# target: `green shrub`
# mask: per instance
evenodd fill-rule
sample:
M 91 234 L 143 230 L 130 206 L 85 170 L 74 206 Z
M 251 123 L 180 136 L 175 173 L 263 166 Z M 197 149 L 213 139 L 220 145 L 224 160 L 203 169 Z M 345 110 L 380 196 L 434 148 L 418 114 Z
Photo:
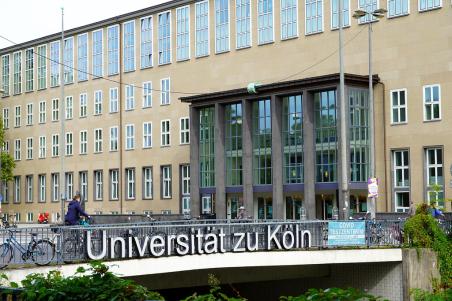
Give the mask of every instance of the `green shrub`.
M 381 298 L 373 296 L 362 291 L 352 288 L 343 289 L 341 288 L 329 288 L 324 290 L 322 289 L 313 289 L 308 290 L 305 294 L 298 296 L 294 297 L 290 296 L 284 296 L 280 297 L 280 301 L 354 301 L 358 300 L 365 301 L 380 301 L 385 300 Z
M 415 301 L 448 301 L 452 300 L 452 288 L 448 288 L 448 289 L 437 291 L 432 293 L 432 292 L 425 291 L 420 289 L 414 289 L 411 291 L 411 295 L 412 295 Z
M 205 294 L 199 295 L 196 293 L 182 300 L 183 301 L 246 301 L 247 299 L 240 296 L 238 292 L 235 293 L 237 293 L 237 297 L 230 297 L 225 294 L 221 291 L 220 282 L 213 274 L 209 274 L 208 277 L 208 283 L 210 287 L 209 293 Z

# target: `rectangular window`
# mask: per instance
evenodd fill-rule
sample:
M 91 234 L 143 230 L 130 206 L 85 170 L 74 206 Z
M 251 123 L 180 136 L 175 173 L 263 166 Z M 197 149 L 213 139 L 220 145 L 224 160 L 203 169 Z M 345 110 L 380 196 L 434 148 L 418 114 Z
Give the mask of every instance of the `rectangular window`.
M 331 3 L 331 28 L 334 29 L 338 29 L 339 27 L 339 0 L 332 0 Z M 350 26 L 350 0 L 342 0 L 343 18 L 343 27 L 347 27 Z
M 127 85 L 126 88 L 126 106 L 125 110 L 133 110 L 135 107 L 134 88 L 134 86 L 132 85 Z
M 81 131 L 80 132 L 80 145 L 79 154 L 87 154 L 87 146 L 88 142 L 87 135 L 87 131 L 85 130 Z
M 114 75 L 119 73 L 119 25 L 116 25 L 108 27 L 107 31 L 108 57 L 108 75 Z
M 225 111 L 225 116 L 224 120 L 225 124 L 225 149 L 226 171 L 226 186 L 238 186 L 243 185 L 242 172 L 243 168 L 242 163 L 243 150 L 242 129 L 243 120 L 242 103 L 226 104 Z
M 84 34 L 78 35 L 78 49 L 77 53 L 78 59 L 77 65 L 78 73 L 78 81 L 84 81 L 88 80 L 88 35 L 89 34 L 85 33 Z
M 33 123 L 33 103 L 29 103 L 28 105 L 27 103 L 27 114 L 26 125 L 32 125 Z
M 109 93 L 110 98 L 109 99 L 109 109 L 110 113 L 114 113 L 118 112 L 118 88 L 110 88 Z
M 80 106 L 79 115 L 80 118 L 83 118 L 87 116 L 87 93 L 81 93 L 79 97 L 80 102 L 79 103 Z
M 21 125 L 21 106 L 16 106 L 15 109 L 15 119 L 14 126 L 16 127 L 20 127 Z
M 143 181 L 143 198 L 146 199 L 152 199 L 153 197 L 153 182 L 152 167 L 144 167 L 143 170 L 143 177 L 142 175 Z
M 283 120 L 282 129 L 283 151 L 283 158 L 284 184 L 304 183 L 303 145 L 303 118 L 302 95 L 294 95 L 294 96 L 283 97 Z
M 397 150 L 392 152 L 393 174 L 393 186 L 394 192 L 395 212 L 408 212 L 410 205 L 410 193 L 409 158 L 409 150 Z
M 46 175 L 44 174 L 40 174 L 42 175 L 38 175 L 38 181 L 39 193 L 39 197 L 38 201 L 41 203 L 45 202 L 46 200 Z
M 72 96 L 68 96 L 66 97 L 65 110 L 65 118 L 68 119 L 72 119 L 73 117 L 73 98 Z
M 59 174 L 57 173 L 53 173 L 51 174 L 52 196 L 52 201 L 54 202 L 58 202 L 59 200 Z
M 127 150 L 131 150 L 135 148 L 135 128 L 133 124 L 127 124 L 126 127 L 126 141 L 125 149 Z
M 209 0 L 204 0 L 206 1 L 196 2 L 195 6 L 196 16 L 195 45 L 195 49 L 196 57 L 200 57 L 209 55 Z
M 3 55 L 2 58 L 2 90 L 4 90 L 3 94 L 4 96 L 8 96 L 10 92 L 10 55 Z
M 101 153 L 103 149 L 102 145 L 103 145 L 102 129 L 95 129 L 94 132 L 94 153 Z
M 26 83 L 25 90 L 27 92 L 33 91 L 34 87 L 34 48 L 30 48 L 25 51 L 25 79 Z
M 119 190 L 119 173 L 118 169 L 113 169 L 111 170 L 110 171 L 110 200 L 118 200 Z
M 170 144 L 170 120 L 162 120 L 161 123 L 161 146 L 169 146 Z
M 65 175 L 65 182 L 66 186 L 65 191 L 67 195 L 67 198 L 72 198 L 73 194 L 74 196 L 73 185 L 73 173 L 71 172 L 66 172 Z
M 184 117 L 180 119 L 180 144 L 189 144 L 190 142 L 189 120 L 189 118 L 188 117 Z
M 215 29 L 216 43 L 215 45 L 216 49 L 216 53 L 219 53 L 229 51 L 230 46 L 229 45 L 229 0 L 215 0 Z
M 135 199 L 136 195 L 135 194 L 135 169 L 133 168 L 127 168 L 125 169 L 126 175 L 126 195 L 128 200 L 132 200 Z
M 333 182 L 337 181 L 337 132 L 336 97 L 336 91 L 332 90 L 327 91 L 322 91 L 314 94 L 315 132 L 316 168 L 316 182 Z
M 5 204 L 9 204 L 9 183 L 4 181 L 2 183 L 2 187 L 3 203 Z
M 181 194 L 184 196 L 189 196 L 190 194 L 190 166 L 188 165 L 181 165 Z
M 4 141 L 4 145 L 3 146 L 2 151 L 6 153 L 9 153 L 9 141 Z
M 42 45 L 37 47 L 37 71 L 38 87 L 37 85 L 38 90 L 45 89 L 47 86 L 47 45 Z
M 168 78 L 164 78 L 166 79 L 161 79 L 161 105 L 166 105 L 170 104 L 170 79 Z
M 379 1 L 377 0 L 359 0 L 358 4 L 358 8 L 366 12 L 372 12 L 379 8 Z M 358 19 L 360 24 L 376 21 L 378 19 L 370 14 L 366 14 L 366 15 Z
M 98 115 L 102 114 L 102 101 L 103 95 L 102 91 L 98 90 L 100 91 L 95 91 L 94 100 L 94 115 Z
M 430 204 L 433 203 L 440 207 L 444 207 L 444 188 L 443 165 L 443 148 L 425 148 L 426 158 L 426 171 L 427 175 L 426 184 L 427 198 Z
M 273 0 L 258 0 L 258 43 L 261 44 L 269 43 L 274 41 L 273 32 Z
M 143 125 L 143 148 L 148 148 L 152 147 L 152 122 L 144 122 Z
M 143 108 L 147 108 L 152 106 L 152 83 L 150 82 L 144 82 L 143 85 L 143 91 L 142 89 L 143 95 L 143 102 L 142 104 Z
M 14 197 L 13 202 L 16 203 L 20 203 L 21 199 L 20 190 L 21 192 L 21 177 L 19 176 L 14 176 Z
M 74 43 L 73 37 L 72 37 L 65 39 L 63 44 L 64 46 L 63 52 L 64 76 L 64 83 L 67 84 L 73 83 L 74 79 Z
M 25 191 L 26 193 L 26 197 L 25 201 L 28 203 L 32 203 L 33 201 L 33 176 L 31 175 L 26 175 L 25 177 L 26 187 Z
M 159 59 L 159 65 L 171 63 L 171 13 L 169 10 L 168 12 L 160 13 L 158 16 L 158 35 L 159 39 L 158 43 Z
M 215 118 L 215 113 L 214 108 L 212 105 L 211 107 L 201 108 L 199 114 L 199 159 L 200 181 L 200 187 L 215 187 L 215 134 L 214 130 Z
M 236 46 L 238 49 L 247 47 L 251 46 L 251 7 L 250 0 L 236 0 Z
M 189 59 L 190 55 L 190 6 L 185 6 L 176 9 L 176 21 L 177 35 L 176 39 L 177 55 L 177 60 L 180 61 Z
M 281 39 L 287 39 L 299 36 L 298 35 L 298 9 L 297 0 L 281 0 L 281 10 L 280 15 L 281 23 Z
M 4 129 L 8 129 L 9 127 L 9 108 L 3 108 L 3 127 Z
M 20 139 L 16 139 L 15 142 L 14 156 L 14 160 L 18 161 L 21 160 L 21 141 Z
M 22 52 L 15 52 L 13 55 L 13 94 L 20 94 L 22 91 Z
M 65 155 L 68 156 L 72 156 L 73 154 L 73 134 L 72 132 L 68 132 L 67 134 L 66 132 L 66 137 L 65 146 L 66 150 Z
M 59 134 L 53 134 L 52 137 L 52 157 L 56 157 L 59 156 Z
M 100 30 L 94 31 L 92 33 L 92 73 L 94 78 L 102 77 L 103 75 L 103 31 L 101 28 Z
M 388 17 L 396 17 L 405 15 L 409 14 L 409 0 L 388 0 Z
M 101 201 L 103 198 L 103 171 L 101 170 L 97 170 L 95 171 L 94 172 L 94 181 L 95 185 L 94 194 L 94 200 L 97 201 Z
M 323 30 L 323 0 L 305 0 L 305 10 L 306 14 L 305 18 L 305 34 L 307 35 L 322 32 Z
M 59 120 L 59 99 L 52 99 L 52 121 L 54 122 Z
M 391 120 L 392 124 L 396 124 L 405 123 L 407 122 L 407 100 L 406 98 L 407 94 L 407 90 L 405 89 L 401 89 L 399 90 L 393 90 L 389 93 L 391 93 L 391 103 L 392 107 L 391 114 Z
M 88 172 L 86 171 L 83 171 L 79 172 L 79 189 L 81 196 L 81 200 L 85 201 L 86 203 L 88 196 Z
M 442 0 L 419 0 L 419 11 L 425 11 L 440 8 L 442 7 Z
M 27 216 L 26 222 L 30 222 L 29 223 L 33 222 L 33 218 L 34 218 L 33 212 L 29 212 L 28 211 Z
M 133 20 L 123 24 L 123 48 L 124 46 L 123 55 L 124 55 L 123 60 L 124 68 L 124 72 L 135 71 L 135 21 Z
M 167 165 L 169 166 L 162 166 L 161 169 L 161 180 L 162 178 L 161 185 L 161 190 L 162 198 L 167 199 L 171 198 L 172 196 L 172 183 L 171 166 Z
M 56 41 L 51 43 L 50 44 L 50 87 L 54 87 L 59 86 L 60 82 L 60 41 Z
M 141 49 L 140 47 L 141 55 L 141 68 L 145 68 L 153 66 L 152 48 L 153 26 L 152 27 L 153 21 L 152 15 L 141 19 Z
M 39 159 L 46 158 L 46 136 L 40 136 L 39 139 Z
M 40 103 L 39 101 L 39 123 L 41 124 L 46 122 L 46 103 L 45 101 L 41 101 Z
M 272 140 L 271 128 L 272 130 L 271 119 L 271 105 L 270 98 L 253 102 L 253 109 L 252 113 L 253 123 L 253 172 L 254 184 L 260 185 L 265 184 L 272 184 L 272 164 L 271 160 Z
M 423 87 L 424 112 L 424 121 L 433 121 L 441 119 L 441 94 L 440 85 L 428 85 Z
M 28 160 L 32 160 L 33 158 L 33 139 L 34 138 L 30 137 L 26 139 L 27 143 L 27 147 L 26 154 L 27 154 L 26 159 Z
M 109 146 L 110 144 L 109 150 L 112 151 L 117 151 L 118 149 L 118 127 L 116 126 L 112 127 L 110 127 L 110 141 Z

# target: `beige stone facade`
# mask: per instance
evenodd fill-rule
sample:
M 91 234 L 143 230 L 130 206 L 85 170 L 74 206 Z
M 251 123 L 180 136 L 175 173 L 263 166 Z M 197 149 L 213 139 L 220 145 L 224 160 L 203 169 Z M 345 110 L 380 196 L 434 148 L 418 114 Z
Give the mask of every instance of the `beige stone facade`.
M 251 5 L 251 46 L 237 49 L 236 5 L 238 1 L 228 1 L 228 18 L 229 50 L 216 53 L 216 1 L 209 0 L 208 52 L 206 56 L 196 57 L 196 5 L 194 1 L 174 1 L 67 31 L 65 37 L 73 37 L 73 68 L 78 69 L 77 36 L 88 32 L 88 71 L 93 72 L 93 31 L 103 29 L 103 78 L 94 78 L 90 74 L 87 81 L 78 82 L 78 72 L 74 71 L 74 82 L 65 86 L 64 95 L 73 97 L 73 118 L 65 121 L 66 132 L 73 132 L 73 155 L 64 157 L 65 172 L 73 172 L 73 192 L 80 190 L 79 172 L 86 171 L 88 176 L 87 211 L 109 214 L 134 212 L 141 215 L 144 211 L 182 213 L 181 165 L 190 164 L 190 144 L 180 144 L 180 119 L 189 116 L 189 105 L 178 100 L 183 96 L 243 88 L 250 82 L 267 84 L 334 73 L 338 73 L 338 30 L 332 30 L 332 6 L 329 0 L 317 1 L 322 7 L 322 31 L 306 35 L 306 1 L 288 1 L 297 4 L 297 35 L 288 39 L 281 39 L 281 4 L 287 1 L 271 1 L 273 12 L 273 41 L 259 45 L 258 0 L 242 1 Z M 409 193 L 409 198 L 418 203 L 428 198 L 427 171 L 427 148 L 441 149 L 441 160 L 437 159 L 436 171 L 443 174 L 437 178 L 446 199 L 452 195 L 451 119 L 452 75 L 452 9 L 449 1 L 438 0 L 441 6 L 420 12 L 421 0 L 409 0 L 409 13 L 396 17 L 387 17 L 373 23 L 373 73 L 378 75 L 381 83 L 375 87 L 376 174 L 380 181 L 380 195 L 377 206 L 379 211 L 396 211 L 394 181 L 394 150 L 409 150 L 408 179 L 403 190 Z M 33 213 L 34 222 L 39 213 L 46 211 L 55 214 L 60 211 L 60 203 L 52 201 L 51 173 L 60 173 L 60 157 L 52 157 L 52 134 L 60 134 L 61 121 L 52 122 L 52 99 L 61 98 L 60 87 L 50 87 L 51 62 L 46 60 L 46 89 L 37 90 L 37 65 L 38 55 L 34 54 L 33 78 L 34 84 L 32 91 L 26 93 L 26 49 L 47 45 L 46 56 L 51 58 L 50 43 L 60 39 L 60 33 L 0 50 L 0 89 L 5 87 L 5 79 L 9 79 L 9 95 L 1 98 L 1 109 L 9 108 L 9 128 L 5 131 L 11 155 L 15 150 L 15 139 L 21 139 L 21 160 L 17 160 L 14 174 L 20 177 L 20 198 L 15 200 L 14 181 L 8 184 L 8 204 L 3 203 L 2 211 L 10 213 L 21 212 L 21 222 L 28 221 L 27 213 Z M 345 47 L 345 72 L 366 75 L 368 69 L 367 24 L 360 24 L 350 16 L 358 6 L 358 0 L 349 0 L 349 26 L 344 29 Z M 189 60 L 177 61 L 177 8 L 189 5 Z M 159 65 L 159 13 L 171 11 L 171 63 Z M 141 18 L 152 15 L 152 67 L 141 69 Z M 119 23 L 119 74 L 108 76 L 108 27 Z M 135 55 L 135 71 L 124 72 L 124 23 L 135 19 L 134 51 Z M 405 88 L 407 121 L 397 125 L 392 122 L 391 91 Z M 440 97 L 440 117 L 433 121 L 427 121 L 424 100 L 427 85 L 437 85 Z M 14 93 L 14 54 L 21 51 L 21 75 L 22 85 L 20 93 Z M 162 166 L 171 165 L 171 197 L 162 198 Z M 145 199 L 143 192 L 143 167 L 152 167 L 152 199 Z M 120 174 L 118 200 L 110 200 L 110 169 L 118 169 Z M 134 168 L 135 197 L 128 201 L 125 179 L 125 168 Z M 120 107 L 117 113 L 109 113 L 109 90 L 118 87 Z M 170 105 L 161 105 L 161 79 L 170 78 Z M 170 120 L 170 146 L 161 146 L 161 120 Z M 152 147 L 143 149 L 143 122 L 152 122 Z M 135 124 L 135 146 L 133 150 L 125 150 L 127 124 Z M 152 82 L 152 107 L 143 108 L 143 82 Z M 118 151 L 109 151 L 109 131 L 112 126 L 119 127 Z M 126 84 L 135 85 L 135 108 L 130 110 L 126 109 Z M 94 174 L 96 170 L 103 170 L 102 194 L 96 202 Z M 79 132 L 87 130 L 88 151 L 86 155 L 79 155 Z M 102 129 L 102 152 L 94 153 L 94 129 Z M 102 114 L 94 115 L 95 91 L 103 91 Z M 46 174 L 45 200 L 40 203 L 38 176 Z M 80 96 L 87 92 L 87 117 L 80 118 Z M 46 158 L 39 158 L 39 136 L 46 136 Z M 39 124 L 39 104 L 46 101 L 46 121 Z M 33 103 L 33 124 L 26 125 L 28 103 Z M 27 140 L 33 136 L 33 159 L 27 159 Z M 21 126 L 15 127 L 15 106 L 21 106 Z M 26 189 L 26 175 L 32 175 L 32 194 L 29 199 Z M 378 0 L 379 7 L 386 7 L 393 2 L 406 2 Z M 4 55 L 9 56 L 9 74 L 4 67 Z

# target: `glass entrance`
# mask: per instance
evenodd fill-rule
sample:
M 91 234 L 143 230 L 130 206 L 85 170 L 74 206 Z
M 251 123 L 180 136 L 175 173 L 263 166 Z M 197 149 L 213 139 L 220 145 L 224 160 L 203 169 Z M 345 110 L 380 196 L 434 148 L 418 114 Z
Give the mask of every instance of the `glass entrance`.
M 273 215 L 272 210 L 272 198 L 270 197 L 259 197 L 257 198 L 258 204 L 258 215 L 257 213 L 258 219 L 272 219 Z
M 237 196 L 229 196 L 227 200 L 227 219 L 236 219 L 237 217 L 239 205 L 239 197 Z
M 323 194 L 319 195 L 316 195 L 317 211 L 317 217 L 323 220 L 334 219 L 332 218 L 337 218 L 338 210 L 337 208 L 336 197 L 334 194 Z
M 293 196 L 286 196 L 286 219 L 301 220 L 302 219 L 303 214 L 305 218 L 305 214 L 301 197 Z

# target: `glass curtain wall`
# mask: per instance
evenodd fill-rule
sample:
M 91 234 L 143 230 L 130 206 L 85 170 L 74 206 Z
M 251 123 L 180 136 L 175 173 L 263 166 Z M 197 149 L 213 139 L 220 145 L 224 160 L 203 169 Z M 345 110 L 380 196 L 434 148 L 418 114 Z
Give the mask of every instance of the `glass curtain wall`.
M 303 166 L 303 122 L 302 99 L 301 95 L 283 97 L 283 120 L 282 133 L 283 145 L 284 167 L 284 184 L 303 183 L 304 179 Z
M 254 101 L 253 106 L 252 114 L 253 124 L 253 180 L 254 184 L 259 185 L 272 184 L 271 147 L 272 149 L 271 120 L 271 114 L 270 99 Z
M 368 90 L 364 89 L 350 89 L 349 94 L 350 129 L 350 157 L 351 171 L 350 182 L 366 182 L 369 175 L 369 164 L 370 162 L 369 157 L 370 151 L 369 128 L 369 113 L 368 94 Z
M 200 109 L 200 131 L 199 135 L 200 139 L 199 144 L 199 148 L 200 176 L 200 187 L 215 187 L 215 151 L 214 142 L 215 144 L 214 134 L 215 112 L 214 107 L 207 107 Z
M 337 131 L 336 98 L 336 91 L 333 90 L 314 93 L 315 128 L 316 142 L 315 148 L 316 152 L 316 182 L 337 182 Z
M 226 167 L 226 186 L 238 186 L 243 185 L 242 170 L 242 154 L 243 150 L 242 145 L 242 122 L 243 118 L 242 111 L 242 103 L 236 103 L 234 104 L 230 104 L 225 107 L 225 145 Z

